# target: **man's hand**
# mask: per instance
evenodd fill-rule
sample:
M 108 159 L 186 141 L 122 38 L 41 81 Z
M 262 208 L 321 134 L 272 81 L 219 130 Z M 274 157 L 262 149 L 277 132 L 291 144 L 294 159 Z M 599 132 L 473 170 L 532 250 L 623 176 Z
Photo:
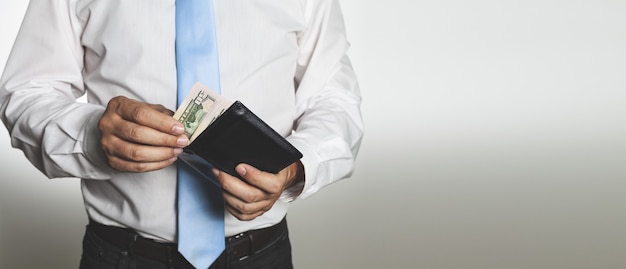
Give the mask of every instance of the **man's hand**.
M 172 118 L 173 112 L 160 105 L 149 104 L 140 102 L 120 96 L 111 99 L 98 125 L 102 135 L 101 142 L 103 150 L 111 167 L 121 172 L 142 172 L 158 170 L 168 166 L 175 162 L 183 147 L 189 145 L 189 140 L 184 134 L 184 129 L 181 123 Z
M 252 220 L 270 210 L 286 188 L 299 181 L 304 180 L 304 168 L 299 161 L 292 164 L 278 173 L 279 174 L 266 173 L 246 164 L 240 164 L 236 167 L 236 171 L 247 181 L 245 182 L 228 174 L 215 169 L 213 171 L 222 186 L 226 209 L 237 218 L 244 221 Z

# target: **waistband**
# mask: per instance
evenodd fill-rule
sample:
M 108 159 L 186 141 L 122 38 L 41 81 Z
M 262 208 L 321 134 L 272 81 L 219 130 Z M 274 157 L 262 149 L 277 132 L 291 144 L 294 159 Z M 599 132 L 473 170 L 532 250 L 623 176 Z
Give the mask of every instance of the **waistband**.
M 88 228 L 103 240 L 121 249 L 127 250 L 134 255 L 150 259 L 161 263 L 173 265 L 176 268 L 193 268 L 182 255 L 178 252 L 176 244 L 159 242 L 141 236 L 131 229 L 104 225 L 90 219 Z M 249 231 L 225 238 L 226 245 L 226 249 L 230 250 L 228 254 L 228 259 L 243 260 L 251 256 L 260 252 L 278 242 L 283 235 L 287 232 L 287 224 L 285 218 L 279 223 L 270 227 Z M 215 263 L 224 263 L 227 257 L 224 252 Z

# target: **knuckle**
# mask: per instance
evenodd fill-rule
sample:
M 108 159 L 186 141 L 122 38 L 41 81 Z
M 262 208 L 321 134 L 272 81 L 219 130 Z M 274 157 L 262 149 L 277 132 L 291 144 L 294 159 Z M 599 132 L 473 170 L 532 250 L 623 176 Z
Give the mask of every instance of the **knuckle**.
M 106 158 L 110 163 L 110 159 L 113 158 L 114 154 L 112 150 L 109 147 L 103 146 L 101 148 Z
M 131 111 L 131 118 L 136 121 L 139 120 L 140 120 L 146 117 L 147 111 L 143 106 L 135 106 Z
M 244 203 L 237 206 L 237 209 L 240 213 L 248 215 L 249 214 L 251 214 L 255 212 L 252 205 L 245 203 Z
M 256 193 L 254 192 L 250 192 L 245 195 L 245 201 L 249 203 L 256 202 L 258 201 L 260 196 Z
M 145 172 L 149 171 L 149 165 L 145 163 L 135 163 L 133 166 L 133 172 Z
M 142 161 L 144 158 L 144 154 L 142 149 L 140 148 L 130 147 L 127 151 L 126 157 L 134 161 Z
M 110 132 L 112 126 L 114 126 L 115 125 L 111 123 L 114 119 L 115 118 L 108 113 L 106 111 L 99 120 L 97 124 L 98 129 L 103 133 L 107 133 Z
M 114 102 L 118 103 L 123 101 L 123 100 L 127 99 L 126 97 L 122 96 L 115 96 L 117 97 L 113 97 L 110 102 Z
M 118 107 L 120 103 L 124 100 L 124 97 L 122 96 L 117 96 L 110 99 L 107 106 L 110 107 Z
M 140 129 L 135 126 L 127 129 L 127 134 L 126 134 L 129 140 L 130 139 L 132 141 L 139 141 L 141 138 Z
M 111 156 L 115 156 L 116 151 L 115 148 L 114 139 L 109 136 L 103 136 L 101 139 L 101 143 L 100 147 L 101 149 L 107 157 L 107 158 L 111 158 Z
M 231 212 L 231 214 L 233 214 L 238 220 L 243 221 L 247 221 L 251 220 L 246 216 L 247 215 L 241 214 L 238 212 Z
M 107 162 L 110 167 L 116 170 L 121 171 L 125 171 L 125 167 L 124 167 L 119 159 L 112 157 L 107 157 Z
M 259 216 L 263 215 L 266 212 L 258 212 L 248 213 L 240 212 L 236 209 L 228 209 L 231 214 L 241 221 L 249 221 L 253 220 Z
M 110 167 L 117 169 L 118 167 L 115 160 L 112 158 L 108 156 L 107 157 L 107 162 Z
M 245 221 L 250 221 L 254 219 L 256 217 L 249 215 L 245 215 L 241 217 L 240 220 Z
M 101 132 L 105 130 L 106 130 L 106 124 L 104 120 L 104 115 L 98 122 L 98 128 Z
M 108 137 L 103 135 L 100 140 L 101 145 L 100 145 L 102 150 L 106 153 L 108 153 L 109 152 L 110 144 Z
M 169 145 L 176 146 L 178 138 L 177 137 L 167 136 L 163 136 L 161 139 L 162 146 L 163 145 Z
M 122 108 L 124 103 L 126 102 L 127 98 L 122 96 L 119 96 L 112 98 L 107 105 L 107 110 L 118 111 Z

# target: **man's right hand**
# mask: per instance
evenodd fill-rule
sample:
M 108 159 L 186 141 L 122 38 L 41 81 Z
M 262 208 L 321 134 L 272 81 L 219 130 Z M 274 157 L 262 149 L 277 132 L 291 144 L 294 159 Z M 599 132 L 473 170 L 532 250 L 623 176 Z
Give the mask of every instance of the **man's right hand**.
M 110 100 L 104 113 L 98 125 L 102 135 L 101 142 L 103 150 L 111 167 L 121 172 L 144 172 L 157 170 L 167 167 L 176 161 L 178 155 L 182 153 L 182 149 L 189 144 L 189 140 L 184 134 L 184 129 L 181 123 L 172 117 L 173 112 L 160 105 L 149 104 L 119 96 Z

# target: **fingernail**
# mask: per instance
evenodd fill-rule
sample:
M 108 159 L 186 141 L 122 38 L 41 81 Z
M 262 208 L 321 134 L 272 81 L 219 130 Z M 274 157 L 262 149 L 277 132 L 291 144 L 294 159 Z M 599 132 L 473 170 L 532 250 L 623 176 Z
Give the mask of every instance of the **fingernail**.
M 177 140 L 177 144 L 181 146 L 187 146 L 189 143 L 189 139 L 186 137 L 182 137 Z
M 241 166 L 243 165 L 238 165 L 236 169 L 238 173 L 242 176 L 245 176 L 247 171 L 246 171 L 245 167 Z
M 214 174 L 217 178 L 219 176 L 220 172 L 218 169 L 214 168 L 212 168 L 213 175 Z
M 182 126 L 176 125 L 173 128 L 173 132 L 176 134 L 180 134 L 184 133 L 184 128 Z
M 181 148 L 175 148 L 174 150 L 174 154 L 176 155 L 180 155 L 183 151 L 183 149 Z

